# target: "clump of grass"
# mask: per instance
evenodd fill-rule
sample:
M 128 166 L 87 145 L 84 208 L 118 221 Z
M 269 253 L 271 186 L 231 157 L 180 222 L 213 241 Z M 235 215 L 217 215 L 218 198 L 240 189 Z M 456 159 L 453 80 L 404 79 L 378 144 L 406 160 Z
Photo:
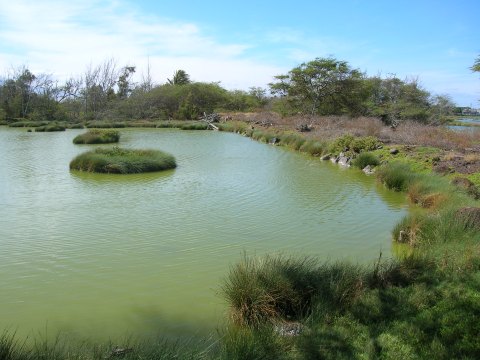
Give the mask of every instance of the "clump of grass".
M 180 127 L 180 129 L 185 130 L 208 130 L 208 124 L 205 122 L 191 122 L 183 124 Z
M 365 271 L 359 266 L 346 263 L 319 264 L 313 259 L 308 257 L 298 258 L 279 256 L 275 257 L 267 256 L 261 259 L 244 258 L 241 262 L 231 268 L 222 288 L 222 292 L 230 307 L 232 320 L 237 324 L 256 327 L 269 322 L 300 319 L 312 312 L 312 304 L 321 305 L 322 308 L 337 311 L 347 306 L 362 292 L 365 282 Z
M 369 152 L 361 152 L 352 162 L 353 166 L 362 169 L 369 165 L 372 166 L 377 166 L 380 164 L 380 160 L 373 154 Z
M 123 122 L 111 122 L 97 121 L 87 122 L 87 128 L 125 128 L 126 126 L 127 125 Z
M 115 143 L 119 142 L 120 137 L 120 133 L 115 130 L 104 130 L 92 129 L 83 134 L 76 136 L 73 140 L 73 144 L 100 144 Z
M 317 141 L 313 140 L 306 140 L 301 146 L 299 150 L 303 152 L 305 152 L 313 156 L 319 156 L 325 153 L 327 148 L 327 144 L 324 142 Z
M 51 124 L 47 125 L 41 126 L 35 128 L 35 132 L 48 132 L 65 131 L 66 129 L 66 127 L 62 125 L 58 124 Z
M 173 156 L 164 152 L 156 150 L 140 150 L 124 149 L 116 147 L 109 149 L 98 149 L 81 154 L 72 160 L 70 164 L 70 169 L 91 172 L 122 174 L 150 172 L 172 169 L 176 167 L 176 162 Z
M 379 168 L 377 172 L 377 178 L 383 183 L 390 189 L 397 191 L 406 191 L 411 183 L 415 178 L 415 174 L 411 172 L 410 167 L 406 164 L 391 162 Z

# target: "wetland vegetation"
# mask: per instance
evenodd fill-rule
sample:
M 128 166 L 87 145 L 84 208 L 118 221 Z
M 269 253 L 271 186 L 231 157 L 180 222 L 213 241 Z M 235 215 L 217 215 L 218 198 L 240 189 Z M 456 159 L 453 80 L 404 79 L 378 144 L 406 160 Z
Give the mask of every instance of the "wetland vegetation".
M 171 155 L 158 150 L 142 150 L 126 149 L 115 147 L 110 149 L 100 148 L 79 155 L 70 162 L 70 169 L 89 172 L 117 174 L 131 174 L 166 170 L 176 168 L 176 163 L 175 158 Z
M 345 62 L 325 57 L 299 65 L 286 74 L 277 76 L 269 88 L 275 96 L 268 97 L 264 89 L 252 88 L 250 92 L 228 91 L 215 84 L 195 83 L 185 76 L 156 87 L 146 83 L 137 87 L 127 81 L 135 69 L 127 66 L 116 73 L 124 80 L 109 79 L 112 86 L 99 92 L 81 91 L 83 84 L 78 83 L 78 96 L 55 102 L 31 91 L 29 100 L 34 106 L 21 106 L 25 93 L 7 100 L 0 120 L 12 127 L 51 126 L 46 121 L 84 122 L 91 128 L 153 127 L 205 130 L 208 124 L 190 121 L 205 113 L 221 111 L 225 121 L 218 124 L 219 131 L 234 132 L 268 144 L 279 145 L 317 157 L 347 157 L 356 168 L 374 167 L 377 181 L 391 190 L 402 193 L 410 204 L 409 213 L 397 222 L 390 233 L 398 253 L 388 259 L 379 251 L 377 261 L 361 265 L 345 261 L 324 261 L 311 257 L 280 255 L 251 256 L 247 254 L 231 268 L 218 288 L 229 309 L 227 325 L 218 329 L 218 335 L 198 343 L 142 342 L 126 344 L 121 355 L 127 358 L 284 359 L 449 359 L 453 358 L 474 359 L 480 357 L 480 303 L 478 296 L 480 289 L 480 133 L 476 131 L 459 133 L 440 126 L 460 111 L 447 98 L 431 96 L 416 80 L 368 77 Z M 80 155 L 71 162 L 70 169 L 110 173 L 134 173 L 174 168 L 177 164 L 172 156 L 155 150 L 100 149 Z M 71 348 L 54 341 L 31 345 L 7 331 L 0 338 L 0 359 L 73 358 L 103 358 L 115 353 L 112 344 Z M 22 76 L 5 81 L 2 88 L 23 81 L 30 72 L 24 68 Z M 106 62 L 98 67 L 111 70 L 113 64 Z M 67 92 L 67 83 L 56 92 Z M 334 76 L 323 77 L 324 69 Z M 313 83 L 323 86 L 308 87 Z
M 120 132 L 113 130 L 103 130 L 92 129 L 94 130 L 89 130 L 85 133 L 77 136 L 73 139 L 73 144 L 102 144 L 115 143 L 119 142 L 120 136 Z

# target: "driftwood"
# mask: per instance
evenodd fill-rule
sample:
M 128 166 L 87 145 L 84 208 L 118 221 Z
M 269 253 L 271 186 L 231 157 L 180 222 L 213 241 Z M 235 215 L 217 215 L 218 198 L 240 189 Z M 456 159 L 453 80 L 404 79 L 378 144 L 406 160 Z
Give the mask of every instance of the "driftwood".
M 220 122 L 221 117 L 218 113 L 206 114 L 205 111 L 203 115 L 200 119 L 201 121 L 205 121 L 208 125 L 208 128 L 214 130 L 218 131 L 219 130 L 218 126 L 217 126 L 212 123 L 216 123 Z

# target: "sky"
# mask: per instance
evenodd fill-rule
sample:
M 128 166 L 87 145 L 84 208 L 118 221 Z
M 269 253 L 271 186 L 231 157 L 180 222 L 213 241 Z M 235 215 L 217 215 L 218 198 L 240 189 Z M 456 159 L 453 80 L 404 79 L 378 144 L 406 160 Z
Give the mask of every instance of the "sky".
M 201 0 L 150 1 L 144 0 L 0 0 L 0 76 L 5 76 L 14 69 L 26 65 L 34 74 L 47 73 L 62 81 L 71 76 L 78 77 L 90 67 L 113 58 L 118 67 L 136 66 L 136 81 L 149 70 L 156 84 L 162 84 L 178 69 L 184 69 L 194 81 L 219 82 L 224 88 L 248 90 L 252 86 L 267 87 L 275 75 L 285 74 L 294 67 L 317 58 L 332 56 L 369 75 L 396 76 L 402 79 L 416 78 L 425 89 L 436 95 L 448 95 L 460 106 L 480 107 L 480 74 L 469 69 L 480 54 L 480 0 L 351 0 L 323 1 L 245 0 L 233 2 Z

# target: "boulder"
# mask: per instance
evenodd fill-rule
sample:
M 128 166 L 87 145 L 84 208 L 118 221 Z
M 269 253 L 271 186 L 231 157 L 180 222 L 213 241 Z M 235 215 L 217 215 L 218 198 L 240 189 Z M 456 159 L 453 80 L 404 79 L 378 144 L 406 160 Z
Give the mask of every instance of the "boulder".
M 399 150 L 397 148 L 393 148 L 389 150 L 390 154 L 395 155 L 399 153 Z
M 339 154 L 338 161 L 337 161 L 339 165 L 346 167 L 350 167 L 350 164 L 351 158 L 347 156 L 343 153 L 343 152 Z
M 330 160 L 331 159 L 331 155 L 330 153 L 325 155 L 324 155 L 321 157 L 320 158 L 321 160 L 326 161 Z
M 374 166 L 368 165 L 366 167 L 361 170 L 365 173 L 365 174 L 370 175 L 374 174 L 375 170 Z
M 268 142 L 268 144 L 272 145 L 276 145 L 279 141 L 280 140 L 276 137 L 271 138 Z

